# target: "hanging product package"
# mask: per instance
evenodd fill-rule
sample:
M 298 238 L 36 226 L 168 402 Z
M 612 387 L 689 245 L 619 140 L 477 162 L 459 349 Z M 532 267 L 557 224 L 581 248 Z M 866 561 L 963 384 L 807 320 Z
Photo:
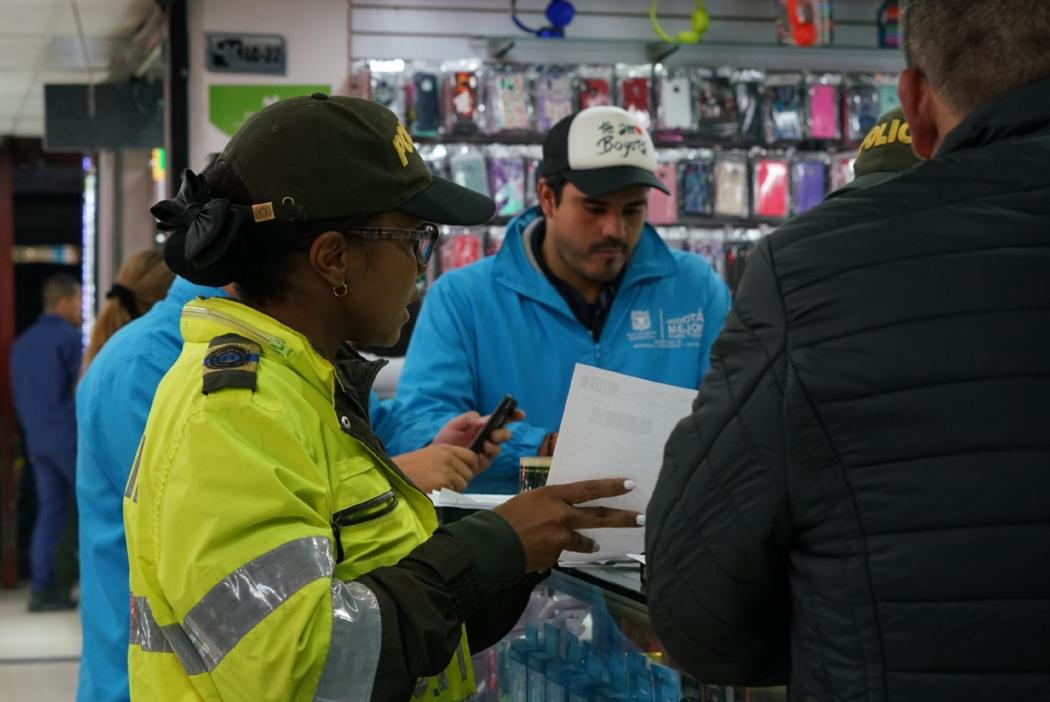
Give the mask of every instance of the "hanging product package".
M 662 182 L 670 193 L 666 193 L 656 188 L 649 188 L 648 194 L 647 219 L 651 224 L 663 225 L 676 224 L 678 220 L 677 162 L 683 155 L 676 150 L 666 150 L 660 152 L 656 173 L 656 177 Z
M 579 66 L 576 71 L 575 93 L 577 100 L 577 109 L 582 110 L 591 107 L 613 105 L 612 94 L 614 70 L 609 66 Z
M 726 263 L 724 243 L 725 237 L 725 228 L 690 228 L 688 246 L 690 251 L 706 260 L 723 280 L 726 279 Z
M 815 140 L 841 141 L 842 137 L 840 113 L 840 93 L 842 78 L 840 74 L 822 74 L 807 76 L 808 130 L 808 137 Z
M 420 155 L 433 175 L 445 178 L 449 176 L 448 150 L 444 144 L 435 144 L 433 145 L 422 145 L 418 147 Z
M 738 129 L 741 140 L 750 144 L 759 144 L 764 142 L 765 135 L 764 122 L 762 115 L 762 107 L 765 75 L 762 71 L 751 69 L 735 71 L 733 79 L 733 86 L 738 114 Z
M 414 71 L 410 85 L 411 105 L 409 112 L 411 134 L 416 136 L 429 137 L 437 137 L 442 125 L 442 115 L 441 104 L 443 91 L 440 70 L 435 66 L 425 63 L 418 63 L 413 66 Z
M 753 159 L 754 167 L 754 215 L 758 218 L 774 220 L 783 220 L 789 215 L 789 161 L 781 156 L 760 155 Z
M 513 67 L 499 67 L 489 69 L 486 74 L 485 85 L 486 119 L 487 133 L 495 134 L 521 133 L 532 129 L 532 111 L 529 73 L 524 69 Z
M 635 66 L 622 64 L 618 64 L 616 68 L 617 105 L 632 115 L 644 129 L 649 130 L 652 122 L 651 89 L 652 67 L 648 64 Z
M 525 146 L 526 177 L 525 190 L 525 201 L 527 207 L 532 207 L 538 204 L 538 199 L 537 186 L 540 175 L 540 171 L 542 163 L 542 147 L 535 145 Z
M 688 250 L 689 238 L 689 228 L 682 226 L 665 226 L 659 228 L 658 232 L 665 243 L 670 248 L 676 250 Z
M 485 195 L 490 196 L 484 156 L 478 149 L 465 146 L 461 146 L 453 152 L 449 160 L 449 170 L 453 181 L 457 184 Z
M 898 94 L 898 82 L 896 76 L 889 74 L 877 74 L 875 80 L 879 96 L 879 104 L 878 109 L 880 115 L 902 106 Z
M 697 92 L 698 118 L 698 133 L 705 138 L 719 140 L 732 140 L 739 134 L 739 117 L 733 85 L 733 70 L 728 68 L 713 69 L 702 68 L 694 70 L 694 81 Z
M 715 198 L 714 211 L 716 216 L 747 219 L 750 215 L 750 191 L 748 173 L 749 162 L 746 153 L 735 151 L 718 153 L 715 160 L 714 179 Z
M 560 121 L 574 112 L 573 87 L 574 76 L 572 72 L 562 67 L 554 66 L 546 66 L 539 69 L 536 81 L 536 127 L 539 132 L 544 134 Z
M 407 123 L 406 88 L 404 84 L 405 68 L 403 61 L 381 61 L 375 60 L 368 62 L 368 68 L 371 99 L 395 113 L 402 123 Z
M 795 143 L 804 139 L 804 121 L 803 77 L 801 73 L 768 73 L 765 80 L 764 132 L 766 144 L 780 144 Z
M 473 60 L 448 62 L 444 65 L 446 102 L 445 107 L 445 130 L 447 135 L 466 135 L 475 134 L 481 131 L 481 114 L 479 62 Z
M 845 96 L 846 114 L 845 118 L 846 134 L 846 140 L 853 144 L 861 143 L 875 125 L 881 113 L 879 93 L 875 76 L 857 74 L 849 77 L 845 87 Z
M 520 213 L 525 207 L 525 194 L 526 167 L 524 151 L 520 148 L 495 146 L 488 150 L 488 176 L 491 195 L 496 203 L 496 217 L 511 217 Z
M 853 181 L 855 177 L 854 168 L 854 163 L 856 159 L 855 153 L 848 155 L 837 155 L 832 158 L 830 166 L 830 191 L 834 192 L 844 187 Z
M 454 227 L 448 229 L 448 234 L 440 238 L 440 261 L 442 274 L 457 269 L 483 259 L 485 227 Z
M 371 73 L 368 59 L 358 59 L 351 62 L 350 69 L 346 83 L 346 89 L 345 93 L 347 96 L 370 100 L 372 99 L 371 80 Z
M 826 46 L 832 44 L 832 32 L 833 28 L 831 0 L 774 0 L 777 16 L 774 24 L 775 34 L 779 43 L 801 47 Z
M 713 186 L 714 156 L 710 150 L 690 151 L 681 163 L 680 168 L 681 198 L 680 196 L 681 211 L 683 216 L 712 216 L 714 207 Z
M 690 70 L 685 68 L 669 69 L 660 63 L 654 68 L 657 111 L 656 129 L 664 132 L 679 133 L 696 131 L 696 111 L 697 99 L 694 94 Z
M 501 225 L 491 225 L 486 228 L 485 243 L 485 256 L 493 256 L 498 253 L 505 239 L 506 227 Z
M 822 154 L 808 154 L 796 157 L 792 167 L 792 211 L 796 214 L 800 214 L 822 203 L 827 193 L 827 180 L 828 176 L 827 157 Z

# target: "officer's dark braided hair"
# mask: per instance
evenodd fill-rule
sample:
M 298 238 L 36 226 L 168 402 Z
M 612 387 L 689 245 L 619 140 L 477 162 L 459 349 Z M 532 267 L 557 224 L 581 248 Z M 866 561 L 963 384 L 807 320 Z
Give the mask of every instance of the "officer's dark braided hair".
M 289 255 L 277 255 L 263 247 L 252 236 L 239 236 L 231 246 L 228 256 L 233 263 L 234 273 L 233 281 L 236 285 L 239 297 L 248 303 L 257 304 L 282 301 L 287 298 L 291 290 L 289 278 Z M 216 159 L 201 174 L 207 183 L 210 194 L 213 198 L 225 198 L 236 204 L 251 206 L 252 199 L 245 185 L 229 163 L 222 159 Z M 307 250 L 314 239 L 329 228 L 305 223 L 294 235 L 297 239 L 289 253 Z M 355 220 L 345 220 L 340 223 L 342 228 L 369 225 L 369 217 L 363 216 Z M 368 246 L 360 239 L 349 236 L 347 240 L 358 246 L 367 254 Z

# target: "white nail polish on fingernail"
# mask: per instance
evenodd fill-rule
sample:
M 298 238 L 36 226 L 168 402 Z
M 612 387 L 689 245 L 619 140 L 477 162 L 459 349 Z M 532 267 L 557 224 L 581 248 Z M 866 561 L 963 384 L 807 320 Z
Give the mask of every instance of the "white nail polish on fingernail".
M 634 490 L 637 486 L 636 482 L 632 480 L 625 480 L 624 485 L 625 489 L 630 490 Z
M 636 524 L 639 526 L 644 526 L 646 522 L 646 517 L 644 514 L 640 514 L 636 516 Z

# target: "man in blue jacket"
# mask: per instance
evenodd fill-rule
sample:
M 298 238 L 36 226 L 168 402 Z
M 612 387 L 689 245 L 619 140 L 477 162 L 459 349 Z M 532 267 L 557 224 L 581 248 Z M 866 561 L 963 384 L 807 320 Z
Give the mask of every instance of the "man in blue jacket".
M 728 288 L 705 261 L 690 253 L 670 250 L 645 219 L 649 187 L 667 191 L 656 175 L 656 153 L 649 135 L 627 112 L 611 106 L 586 109 L 559 122 L 546 136 L 538 207 L 528 210 L 510 223 L 499 255 L 441 276 L 427 296 L 411 340 L 396 402 L 412 420 L 399 425 L 391 449 L 397 452 L 421 447 L 447 419 L 467 410 L 491 411 L 505 394 L 512 394 L 529 414 L 528 422 L 514 425 L 512 437 L 493 466 L 469 485 L 472 492 L 513 493 L 518 489 L 517 458 L 548 452 L 558 429 L 575 363 L 582 363 L 680 387 L 697 388 L 708 366 L 709 348 L 720 331 L 730 303 Z
M 199 286 L 177 277 L 166 297 L 142 317 L 125 326 L 106 342 L 91 364 L 77 388 L 76 417 L 79 428 L 76 486 L 80 520 L 81 606 L 83 645 L 78 686 L 78 702 L 126 702 L 129 698 L 127 662 L 129 623 L 129 578 L 121 500 L 158 383 L 177 359 L 183 344 L 179 326 L 182 307 L 196 297 L 226 295 L 222 289 Z M 397 463 L 422 489 L 429 490 L 445 486 L 461 490 L 477 471 L 484 469 L 508 433 L 497 434 L 482 457 L 465 448 L 484 422 L 477 414 L 464 414 L 440 428 L 427 448 L 394 458 Z M 370 404 L 372 421 L 379 438 L 388 439 L 397 420 L 390 402 L 379 402 L 373 397 Z
M 81 285 L 75 278 L 65 274 L 56 274 L 45 281 L 42 289 L 43 313 L 13 344 L 10 365 L 14 406 L 26 440 L 26 452 L 32 467 L 37 499 L 37 513 L 33 529 L 30 553 L 31 579 L 30 611 L 50 611 L 75 607 L 66 584 L 58 584 L 55 577 L 56 548 L 71 518 L 76 458 L 77 430 L 75 421 L 74 392 L 80 369 L 83 348 L 81 332 Z

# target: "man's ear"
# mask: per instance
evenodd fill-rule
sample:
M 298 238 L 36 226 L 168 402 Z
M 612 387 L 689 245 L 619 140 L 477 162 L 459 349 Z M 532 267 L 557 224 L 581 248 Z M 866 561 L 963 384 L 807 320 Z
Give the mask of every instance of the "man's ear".
M 549 187 L 545 179 L 541 178 L 537 185 L 537 193 L 540 208 L 546 218 L 552 217 L 557 207 L 554 191 Z
M 916 68 L 906 68 L 900 74 L 898 86 L 899 97 L 910 129 L 913 150 L 918 157 L 924 160 L 932 158 L 942 137 L 938 127 L 935 102 L 930 85 L 923 73 Z
M 344 235 L 335 231 L 328 231 L 323 233 L 312 242 L 308 254 L 310 265 L 329 286 L 338 287 L 349 282 L 349 249 Z

